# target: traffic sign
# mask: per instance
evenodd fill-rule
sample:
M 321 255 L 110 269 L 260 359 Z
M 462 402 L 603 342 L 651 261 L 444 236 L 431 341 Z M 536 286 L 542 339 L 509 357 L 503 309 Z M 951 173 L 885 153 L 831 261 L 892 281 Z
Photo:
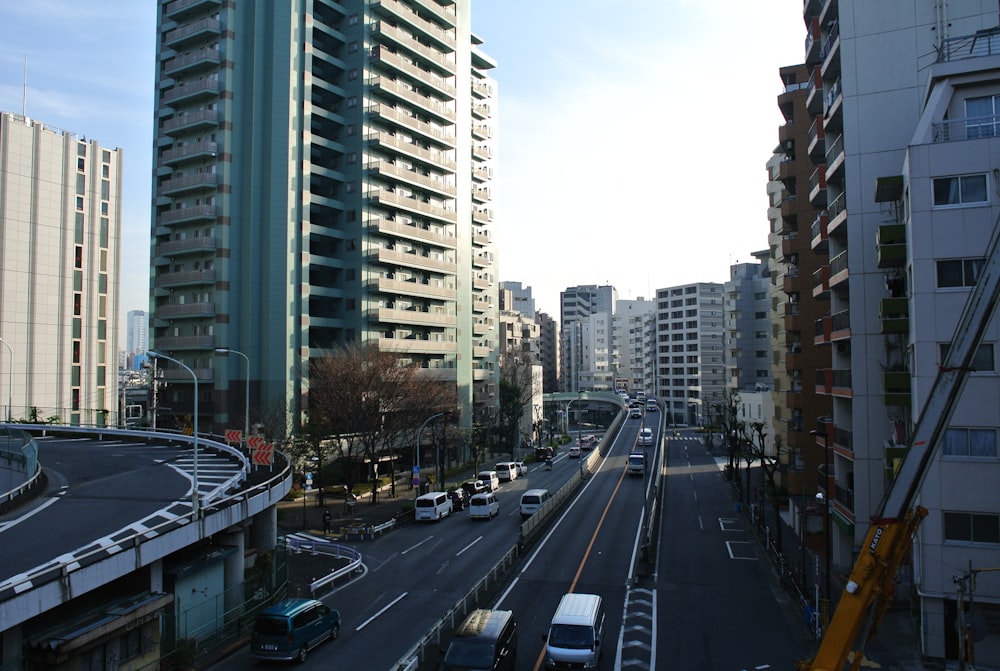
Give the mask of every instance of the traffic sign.
M 229 429 L 225 431 L 225 437 L 228 442 L 241 442 L 242 438 L 242 432 L 239 430 L 233 429 Z
M 265 445 L 265 439 L 261 436 L 250 436 L 247 441 L 248 446 L 252 449 L 259 449 Z
M 253 450 L 252 461 L 255 465 L 271 465 L 273 460 L 273 444 L 266 444 Z M 307 484 L 311 484 L 311 478 L 307 480 Z

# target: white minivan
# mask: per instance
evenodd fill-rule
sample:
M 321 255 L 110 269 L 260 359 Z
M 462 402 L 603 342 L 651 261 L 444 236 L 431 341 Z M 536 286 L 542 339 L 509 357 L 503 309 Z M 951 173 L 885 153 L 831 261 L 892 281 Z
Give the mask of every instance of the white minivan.
M 596 668 L 601 654 L 604 620 L 602 600 L 599 595 L 570 593 L 563 596 L 552 619 L 548 633 L 541 636 L 546 642 L 544 665 L 546 669 L 567 668 L 589 669 Z
M 452 502 L 446 492 L 429 492 L 418 497 L 415 502 L 415 521 L 436 521 L 448 516 L 453 510 Z
M 526 519 L 539 510 L 550 498 L 548 489 L 531 489 L 524 492 L 521 497 L 520 504 L 520 511 L 522 519 Z
M 484 519 L 491 520 L 494 516 L 499 514 L 499 503 L 495 495 L 489 491 L 472 496 L 469 503 L 469 511 L 470 519 Z
M 498 472 L 495 470 L 488 470 L 484 471 L 480 471 L 476 477 L 484 483 L 491 493 L 499 488 L 500 482 Z
M 518 476 L 518 470 L 515 462 L 500 462 L 495 465 L 495 470 L 498 476 L 499 482 L 509 482 L 515 480 Z

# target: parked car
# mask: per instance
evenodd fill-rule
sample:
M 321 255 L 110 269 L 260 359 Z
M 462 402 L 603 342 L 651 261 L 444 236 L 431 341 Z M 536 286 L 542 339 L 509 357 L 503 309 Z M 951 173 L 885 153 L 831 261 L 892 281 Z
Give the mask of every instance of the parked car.
M 466 506 L 466 497 L 464 489 L 458 488 L 450 488 L 447 493 L 449 498 L 452 502 L 454 512 L 455 511 L 462 511 Z
M 327 639 L 334 640 L 338 637 L 341 621 L 340 613 L 317 600 L 301 598 L 294 598 L 280 601 L 257 615 L 251 638 L 250 648 L 251 656 L 258 659 L 296 661 L 303 662 L 307 659 L 309 651 Z
M 519 477 L 527 475 L 528 470 L 526 464 L 522 461 L 514 461 Z
M 581 448 L 577 446 L 569 447 L 568 456 L 570 458 L 581 458 Z
M 486 484 L 481 480 L 475 479 L 464 482 L 461 486 L 462 489 L 465 493 L 467 498 L 474 496 L 476 494 L 488 491 Z

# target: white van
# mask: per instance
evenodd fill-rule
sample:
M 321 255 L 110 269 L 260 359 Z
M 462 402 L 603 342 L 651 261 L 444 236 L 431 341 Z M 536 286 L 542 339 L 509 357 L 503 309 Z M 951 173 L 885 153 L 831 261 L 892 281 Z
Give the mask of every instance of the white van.
M 435 521 L 447 516 L 451 513 L 453 508 L 452 503 L 446 492 L 442 492 L 437 491 L 427 493 L 418 497 L 415 502 L 415 521 Z
M 485 519 L 490 520 L 494 516 L 499 514 L 499 503 L 495 495 L 491 491 L 474 495 L 470 500 L 469 509 L 470 519 Z
M 641 451 L 633 451 L 628 456 L 627 469 L 628 475 L 643 475 L 645 470 L 645 454 Z
M 601 654 L 604 620 L 604 614 L 601 596 L 591 594 L 579 594 L 571 593 L 563 596 L 552 619 L 548 634 L 541 637 L 546 641 L 544 663 L 545 669 L 568 668 L 596 668 Z
M 518 470 L 515 462 L 501 462 L 496 464 L 495 469 L 500 482 L 510 482 L 518 477 Z
M 495 470 L 488 470 L 484 471 L 480 471 L 476 477 L 486 485 L 490 492 L 496 491 L 499 487 L 500 482 L 498 472 Z
M 548 489 L 531 489 L 524 492 L 521 497 L 520 504 L 520 511 L 522 519 L 526 519 L 536 512 L 551 498 Z

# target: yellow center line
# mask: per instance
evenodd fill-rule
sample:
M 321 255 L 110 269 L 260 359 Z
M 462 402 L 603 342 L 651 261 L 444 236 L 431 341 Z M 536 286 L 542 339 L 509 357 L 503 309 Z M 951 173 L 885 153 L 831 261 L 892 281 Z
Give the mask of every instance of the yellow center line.
M 622 469 L 619 479 L 604 509 L 592 535 L 569 588 L 568 593 L 573 593 L 588 559 L 591 551 L 593 547 L 611 506 L 617 494 L 624 479 L 626 469 Z M 543 645 L 532 671 L 539 671 L 544 661 L 545 649 Z

